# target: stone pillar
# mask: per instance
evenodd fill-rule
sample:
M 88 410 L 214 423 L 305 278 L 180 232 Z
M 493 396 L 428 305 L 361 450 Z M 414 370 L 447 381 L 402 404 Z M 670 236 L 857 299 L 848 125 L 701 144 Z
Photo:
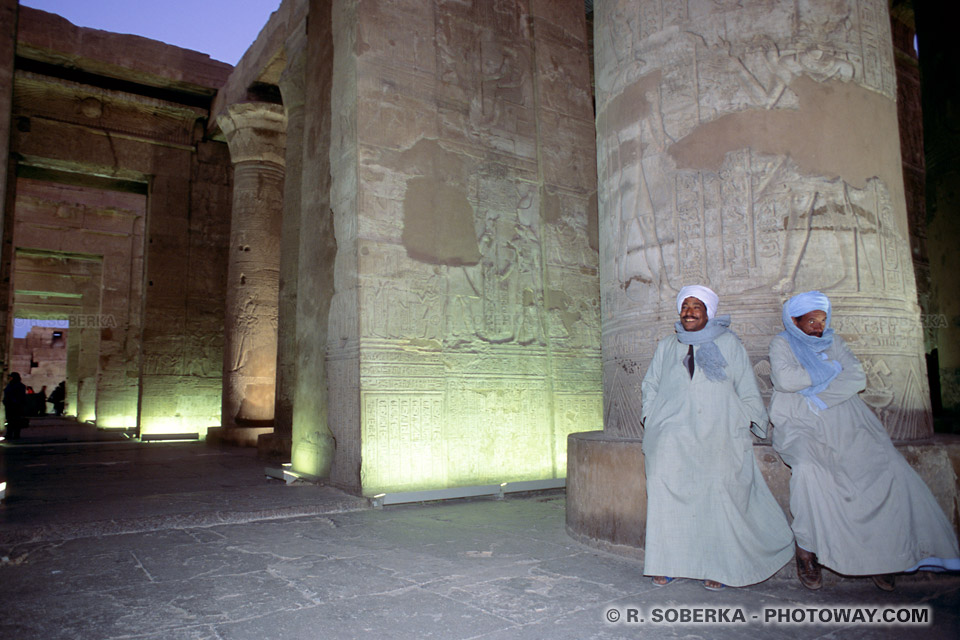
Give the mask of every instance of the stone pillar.
M 3 152 L 3 161 L 0 165 L 0 254 L 0 336 L 4 336 L 0 341 L 0 374 L 5 385 L 8 369 L 9 325 L 10 299 L 12 295 L 9 286 L 12 258 L 13 204 L 15 200 L 15 177 L 16 161 L 9 159 L 11 110 L 13 92 L 14 60 L 16 46 L 17 0 L 0 0 L 0 148 Z
M 645 515 L 637 520 L 637 496 L 620 492 L 619 478 L 609 469 L 642 469 L 641 382 L 659 339 L 673 332 L 676 293 L 684 284 L 703 283 L 720 293 L 720 312 L 729 314 L 752 359 L 763 393 L 771 393 L 767 352 L 770 339 L 781 330 L 781 303 L 796 292 L 820 288 L 834 300 L 834 326 L 863 362 L 868 378 L 867 400 L 894 438 L 921 438 L 931 433 L 921 327 L 909 246 L 898 131 L 895 79 L 889 17 L 883 0 L 844 1 L 832 3 L 664 3 L 653 0 L 616 0 L 595 4 L 595 41 L 604 404 L 604 433 L 571 435 L 567 498 L 567 530 L 577 539 L 616 551 L 644 546 Z M 765 443 L 753 448 L 768 484 L 786 511 L 789 472 Z
M 333 2 L 333 79 L 330 158 L 333 174 L 330 197 L 337 243 L 326 347 L 330 430 L 337 446 L 330 482 L 361 490 L 366 495 L 562 478 L 566 471 L 566 435 L 600 426 L 602 400 L 600 390 L 598 259 L 593 230 L 595 199 L 594 129 L 584 7 L 578 0 L 452 3 L 439 0 L 386 2 Z
M 223 423 L 225 427 L 271 427 L 274 414 L 276 374 L 278 293 L 280 254 L 280 232 L 283 195 L 285 152 L 285 119 L 282 106 L 262 103 L 243 103 L 229 107 L 227 114 L 219 117 L 218 122 L 226 137 L 234 167 L 234 190 L 228 265 L 228 281 L 226 298 L 223 385 Z
M 281 248 L 279 282 L 275 411 L 273 433 L 262 436 L 259 441 L 259 448 L 264 457 L 284 461 L 290 461 L 293 412 L 293 402 L 297 380 L 297 298 L 300 233 L 305 87 L 306 19 L 290 33 L 285 43 L 286 65 L 279 81 L 286 121 L 286 140 L 285 173 L 280 244 Z
M 309 0 L 309 27 L 306 57 L 303 138 L 311 142 L 303 146 L 299 204 L 299 241 L 296 306 L 296 346 L 291 461 L 294 470 L 310 476 L 326 477 L 343 486 L 354 486 L 349 472 L 336 472 L 334 462 L 337 445 L 331 432 L 331 412 L 355 415 L 357 394 L 350 391 L 356 387 L 354 359 L 344 358 L 333 365 L 338 386 L 334 403 L 328 402 L 329 394 L 327 354 L 330 331 L 331 301 L 334 295 L 334 262 L 350 255 L 349 250 L 338 256 L 338 242 L 348 245 L 345 235 L 335 238 L 332 202 L 334 195 L 331 160 L 334 155 L 331 133 L 333 103 L 344 103 L 338 122 L 348 124 L 356 89 L 350 84 L 342 83 L 333 92 L 334 50 L 350 52 L 353 30 L 349 28 L 350 20 L 339 16 L 335 25 L 331 0 Z M 337 171 L 350 176 L 356 171 L 356 157 L 345 151 L 351 148 L 352 137 L 345 130 L 339 139 Z M 344 199 L 356 193 L 357 182 L 347 179 L 339 191 Z M 340 459 L 352 457 L 342 453 L 356 450 L 345 446 L 337 455 Z M 350 5 L 337 3 L 339 9 L 349 12 Z M 349 469 L 350 465 L 341 463 L 341 469 Z
M 909 226 L 911 251 L 917 287 L 918 299 L 923 314 L 924 350 L 929 353 L 935 339 L 935 332 L 928 319 L 930 312 L 930 266 L 926 248 L 927 242 L 925 190 L 925 177 L 920 70 L 915 44 L 915 30 L 912 3 L 903 2 L 891 7 L 891 26 L 897 82 L 898 117 L 906 209 Z M 937 402 L 931 388 L 932 400 Z M 932 387 L 935 381 L 931 378 L 930 382 Z
M 100 374 L 100 357 L 101 329 L 95 326 L 72 328 L 67 343 L 73 342 L 78 344 L 77 365 L 75 371 L 77 382 L 75 386 L 76 398 L 75 410 L 68 412 L 76 415 L 77 419 L 82 422 L 97 420 L 97 406 L 98 385 Z M 97 317 L 101 310 L 102 290 L 102 261 L 91 261 L 83 264 L 85 275 L 82 280 L 81 318 Z M 68 381 L 68 402 L 72 392 Z
M 621 0 L 596 4 L 596 88 L 603 321 L 605 430 L 616 436 L 641 436 L 639 386 L 659 338 L 673 331 L 676 292 L 685 284 L 704 283 L 719 292 L 721 312 L 733 315 L 733 328 L 745 342 L 766 395 L 771 391 L 766 357 L 769 340 L 781 329 L 780 304 L 791 295 L 809 289 L 822 289 L 834 301 L 833 324 L 864 364 L 869 384 L 863 396 L 895 439 L 923 438 L 931 433 L 930 408 L 917 297 L 909 247 L 898 132 L 895 74 L 887 4 L 881 0 L 852 0 L 829 3 L 665 3 L 648 0 Z
M 68 334 L 66 360 L 65 395 L 65 400 L 64 415 L 73 416 L 79 416 L 78 407 L 78 395 L 80 363 L 80 358 L 81 330 L 76 330 Z

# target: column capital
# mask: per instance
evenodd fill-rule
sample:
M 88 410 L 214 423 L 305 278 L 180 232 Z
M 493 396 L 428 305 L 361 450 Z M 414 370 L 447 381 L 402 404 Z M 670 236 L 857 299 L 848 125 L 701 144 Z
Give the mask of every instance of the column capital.
M 286 131 L 286 116 L 283 106 L 271 103 L 252 102 L 250 103 L 237 103 L 229 106 L 225 114 L 218 116 L 217 121 L 226 138 L 231 157 L 234 164 L 245 162 L 271 162 L 283 167 L 285 163 Z

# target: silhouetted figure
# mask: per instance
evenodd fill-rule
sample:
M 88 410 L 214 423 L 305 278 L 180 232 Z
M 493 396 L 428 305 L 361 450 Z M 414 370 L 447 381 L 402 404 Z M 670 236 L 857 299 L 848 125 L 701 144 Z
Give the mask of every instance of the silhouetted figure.
M 46 415 L 47 411 L 46 407 L 47 399 L 47 388 L 45 384 L 38 394 L 37 407 L 37 411 L 36 415 L 41 416 Z
M 16 440 L 20 438 L 20 432 L 26 425 L 27 419 L 25 414 L 26 410 L 26 389 L 18 372 L 12 372 L 9 376 L 9 381 L 4 390 L 3 397 L 3 402 L 6 414 L 7 440 Z
M 65 400 L 65 381 L 61 381 L 49 397 L 49 402 L 53 403 L 54 414 L 58 416 L 63 415 Z
M 41 399 L 31 386 L 27 385 L 26 388 L 26 401 L 24 415 L 27 417 L 34 417 L 40 415 L 41 407 Z

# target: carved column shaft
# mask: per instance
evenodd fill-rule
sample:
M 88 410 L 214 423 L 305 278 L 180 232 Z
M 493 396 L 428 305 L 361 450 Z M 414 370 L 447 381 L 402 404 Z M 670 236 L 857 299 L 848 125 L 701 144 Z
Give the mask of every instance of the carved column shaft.
M 921 328 L 909 249 L 895 99 L 895 75 L 887 4 L 881 0 L 853 0 L 830 3 L 666 3 L 650 0 L 598 2 L 595 15 L 598 156 L 603 324 L 605 429 L 621 436 L 641 436 L 639 386 L 659 338 L 673 331 L 676 292 L 685 284 L 706 283 L 720 294 L 720 312 L 733 314 L 733 327 L 747 346 L 765 393 L 771 391 L 766 355 L 770 339 L 781 330 L 780 309 L 785 298 L 808 289 L 822 289 L 834 301 L 833 324 L 864 364 L 869 386 L 864 396 L 895 438 L 920 438 L 931 432 Z
M 231 106 L 218 122 L 227 139 L 234 166 L 234 189 L 225 319 L 223 423 L 226 427 L 268 423 L 273 419 L 276 379 L 277 329 L 281 217 L 283 202 L 285 135 L 285 119 L 282 107 L 271 104 L 250 103 Z
M 305 89 L 306 23 L 305 21 L 286 39 L 285 48 L 287 63 L 279 82 L 286 118 L 286 154 L 280 266 L 277 365 L 277 387 L 274 422 L 274 436 L 282 439 L 285 457 L 289 456 L 293 414 L 293 400 L 297 377 L 297 302 L 301 207 Z

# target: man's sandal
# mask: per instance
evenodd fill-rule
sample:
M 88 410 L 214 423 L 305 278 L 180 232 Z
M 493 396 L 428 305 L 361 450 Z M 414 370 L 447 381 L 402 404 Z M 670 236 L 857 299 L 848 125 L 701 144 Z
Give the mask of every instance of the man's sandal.
M 726 588 L 726 585 L 718 581 L 710 580 L 704 580 L 703 583 L 704 588 L 711 591 L 720 591 Z
M 672 582 L 675 578 L 667 576 L 654 576 L 651 581 L 653 585 L 658 587 L 665 586 Z
M 797 572 L 799 578 L 804 587 L 811 590 L 819 590 L 822 586 L 822 572 L 815 553 L 801 549 L 798 545 L 796 554 Z
M 881 575 L 873 575 L 872 579 L 875 585 L 881 590 L 889 592 L 895 589 L 895 574 L 883 574 Z

